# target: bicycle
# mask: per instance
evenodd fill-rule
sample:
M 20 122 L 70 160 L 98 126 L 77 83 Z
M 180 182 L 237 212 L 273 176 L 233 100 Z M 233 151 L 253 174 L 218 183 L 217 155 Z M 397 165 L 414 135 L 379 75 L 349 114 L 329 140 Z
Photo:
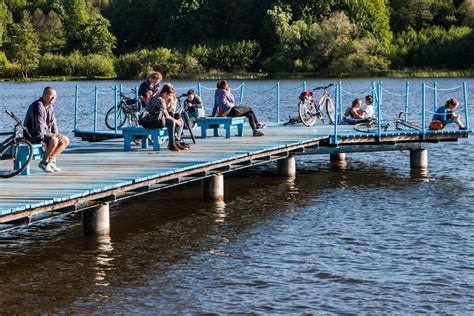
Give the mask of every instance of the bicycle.
M 0 178 L 8 178 L 13 177 L 19 174 L 27 168 L 31 162 L 33 155 L 33 144 L 19 135 L 19 128 L 23 129 L 30 138 L 31 136 L 26 128 L 13 112 L 5 111 L 16 123 L 12 132 L 0 132 L 0 136 L 8 136 L 4 141 L 0 143 Z M 20 155 L 23 158 L 20 160 Z
M 191 138 L 193 142 L 193 144 L 197 144 L 196 143 L 195 137 L 192 130 L 193 127 L 189 116 L 189 111 L 188 107 L 185 102 L 184 105 L 181 99 L 187 96 L 186 94 L 182 94 L 181 96 L 177 97 L 178 103 L 177 109 L 175 113 L 179 115 L 182 119 L 185 125 L 185 127 L 189 132 Z
M 398 116 L 394 122 L 390 122 L 381 124 L 381 131 L 387 131 L 390 127 L 394 125 L 397 130 L 403 130 L 407 128 L 411 130 L 416 130 L 420 131 L 421 127 L 412 122 L 401 118 L 403 114 L 404 115 L 409 113 L 406 112 L 400 112 Z M 357 123 L 352 127 L 357 131 L 367 133 L 374 133 L 378 131 L 377 120 L 373 119 L 366 122 Z
M 119 92 L 120 101 L 117 107 L 113 106 L 107 112 L 105 118 L 105 123 L 108 129 L 114 130 L 117 123 L 117 128 L 121 128 L 127 120 L 130 126 L 138 126 L 138 119 L 140 107 L 137 101 L 137 99 L 129 97 L 125 94 L 120 91 Z
M 334 102 L 328 90 L 327 89 L 335 85 L 330 83 L 329 85 L 322 87 L 317 87 L 310 91 L 303 91 L 299 96 L 299 100 L 298 106 L 299 112 L 299 116 L 304 125 L 310 127 L 315 125 L 318 118 L 324 123 L 324 117 L 322 108 L 323 106 L 331 124 L 334 124 Z M 319 90 L 323 90 L 323 93 L 316 105 L 314 99 L 315 92 Z

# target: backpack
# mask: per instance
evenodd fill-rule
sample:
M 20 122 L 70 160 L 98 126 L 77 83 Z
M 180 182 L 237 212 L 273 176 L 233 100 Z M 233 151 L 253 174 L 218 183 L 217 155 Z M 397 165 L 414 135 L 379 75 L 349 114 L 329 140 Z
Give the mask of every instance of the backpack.
M 444 126 L 441 120 L 433 120 L 429 125 L 429 130 L 441 130 L 445 127 Z

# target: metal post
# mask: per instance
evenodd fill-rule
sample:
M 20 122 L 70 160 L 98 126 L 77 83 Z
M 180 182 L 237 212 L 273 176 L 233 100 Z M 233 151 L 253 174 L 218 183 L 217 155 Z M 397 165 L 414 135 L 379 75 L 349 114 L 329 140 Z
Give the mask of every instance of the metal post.
M 469 125 L 468 108 L 467 90 L 466 82 L 463 82 L 463 87 L 464 103 L 465 121 L 465 126 L 469 131 Z
M 409 108 L 409 83 L 407 80 L 406 85 L 406 91 L 405 102 L 404 113 L 405 111 L 404 118 L 406 122 L 407 120 Z
M 279 125 L 280 121 L 280 84 L 278 81 L 276 86 L 277 94 L 277 122 Z
M 240 97 L 240 104 L 243 105 L 243 96 L 245 83 L 243 83 L 241 84 Z
M 335 92 L 335 106 L 334 125 L 334 141 L 336 145 L 338 143 L 337 139 L 338 133 L 338 124 L 339 118 L 338 103 L 339 95 L 338 86 L 340 85 L 336 85 Z
M 95 88 L 94 101 L 94 121 L 93 126 L 94 134 L 96 133 L 97 127 L 97 114 L 98 96 L 98 88 L 96 84 Z
M 342 110 L 343 106 L 342 108 L 342 81 L 339 81 L 339 101 L 340 117 L 341 115 L 340 119 L 342 120 L 343 111 Z
M 425 83 L 422 83 L 422 130 L 423 136 L 425 133 Z
M 380 80 L 378 87 L 378 93 L 379 99 L 378 97 L 377 115 L 377 133 L 380 138 L 381 130 L 381 111 L 382 101 L 381 103 L 382 97 L 382 84 L 383 84 Z
M 411 168 L 424 169 L 428 167 L 428 154 L 427 149 L 420 149 L 416 150 L 410 150 L 410 164 Z
M 74 114 L 74 131 L 78 130 L 77 129 L 77 119 L 78 115 L 77 111 L 78 103 L 78 98 L 79 88 L 77 84 L 75 87 L 75 97 Z
M 303 91 L 306 91 L 307 89 L 307 85 L 306 81 L 303 81 Z
M 438 100 L 437 83 L 438 82 L 434 82 L 433 89 L 434 87 L 433 92 L 433 96 L 434 100 L 433 105 L 433 112 L 436 112 L 438 105 L 437 98 Z
M 138 90 L 138 86 L 135 86 L 135 96 L 136 104 L 136 108 L 138 112 L 141 112 L 141 107 L 140 109 L 141 103 L 139 101 Z
M 117 98 L 118 89 L 117 85 L 114 85 L 113 92 L 114 90 L 114 131 L 116 135 L 117 133 L 117 110 L 118 96 Z
M 201 96 L 201 92 L 202 94 L 201 89 L 201 84 L 202 83 L 198 82 L 197 87 L 197 93 L 200 98 Z

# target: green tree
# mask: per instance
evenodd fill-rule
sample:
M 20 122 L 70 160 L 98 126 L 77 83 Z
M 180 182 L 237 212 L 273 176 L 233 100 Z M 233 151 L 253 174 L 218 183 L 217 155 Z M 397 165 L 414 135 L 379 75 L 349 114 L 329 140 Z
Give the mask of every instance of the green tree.
M 39 42 L 39 38 L 30 21 L 30 17 L 28 11 L 23 11 L 21 22 L 12 25 L 11 33 L 12 32 L 10 45 L 12 60 L 20 65 L 22 79 L 27 81 L 29 72 L 34 70 L 38 67 L 40 56 L 39 51 L 40 47 Z
M 90 19 L 83 25 L 83 29 L 79 36 L 81 44 L 80 45 L 80 49 L 83 54 L 91 54 L 112 55 L 112 51 L 115 47 L 116 39 L 114 35 L 110 33 L 109 29 L 110 25 L 109 21 L 100 15 L 96 15 L 96 16 Z
M 3 0 L 1 0 L 0 3 L 0 47 L 2 46 L 6 35 L 7 25 L 7 24 L 11 23 L 12 19 L 11 12 L 9 11 L 7 6 Z
M 63 25 L 58 14 L 51 10 L 46 16 L 40 8 L 37 8 L 33 13 L 31 17 L 31 22 L 38 34 L 40 42 L 40 47 L 43 54 L 47 52 L 57 52 L 62 51 L 66 42 L 63 29 Z

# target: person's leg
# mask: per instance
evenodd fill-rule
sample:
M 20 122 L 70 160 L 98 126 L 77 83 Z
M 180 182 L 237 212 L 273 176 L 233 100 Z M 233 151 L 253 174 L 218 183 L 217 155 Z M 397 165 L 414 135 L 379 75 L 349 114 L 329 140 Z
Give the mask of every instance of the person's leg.
M 52 137 L 48 135 L 48 136 L 45 137 L 46 148 L 45 152 L 43 156 L 42 162 L 46 163 L 45 164 L 49 163 L 49 161 L 53 153 L 58 146 L 59 142 L 59 141 L 56 137 Z
M 182 119 L 180 119 L 181 123 L 180 125 L 177 125 L 175 129 L 176 129 L 176 138 L 177 140 L 181 140 L 181 137 L 183 133 L 184 127 L 184 123 Z
M 168 147 L 170 148 L 175 146 L 175 136 L 174 138 L 175 132 L 175 123 L 174 121 L 170 119 L 166 119 L 166 126 L 168 133 L 168 141 L 169 139 Z
M 63 135 L 59 135 L 58 137 L 53 137 L 58 140 L 58 144 L 51 154 L 50 157 L 50 159 L 54 159 L 58 157 L 65 149 L 69 144 L 69 138 Z
M 452 117 L 456 125 L 457 124 L 460 128 L 464 128 L 464 124 L 462 123 L 460 115 L 456 114 L 452 114 Z
M 235 106 L 237 107 L 232 108 L 228 116 L 234 117 L 243 116 L 247 117 L 249 121 L 249 124 L 253 131 L 257 129 L 257 124 L 256 117 L 254 113 L 250 107 L 239 106 Z

